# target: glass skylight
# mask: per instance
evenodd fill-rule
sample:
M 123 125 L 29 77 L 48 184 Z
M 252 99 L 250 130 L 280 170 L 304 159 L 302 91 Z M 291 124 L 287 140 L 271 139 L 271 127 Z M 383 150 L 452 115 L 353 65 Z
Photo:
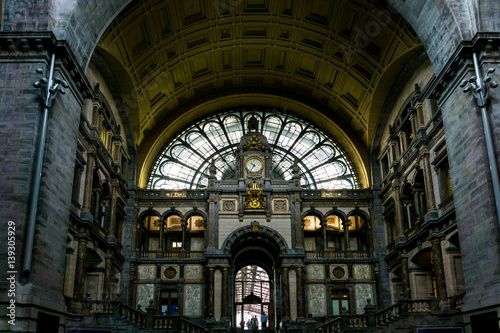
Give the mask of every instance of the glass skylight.
M 235 152 L 242 136 L 247 132 L 248 119 L 254 115 L 259 121 L 259 130 L 267 139 L 273 154 L 271 172 L 274 179 L 291 180 L 293 162 L 297 159 L 300 170 L 301 186 L 306 189 L 359 189 L 359 183 L 352 163 L 341 147 L 333 139 L 326 136 L 321 130 L 290 114 L 282 114 L 274 110 L 239 110 L 235 111 L 227 111 L 208 117 L 186 129 L 167 144 L 155 160 L 148 177 L 148 189 L 201 189 L 208 186 L 208 169 L 213 158 L 217 169 L 216 179 L 232 179 L 235 174 Z

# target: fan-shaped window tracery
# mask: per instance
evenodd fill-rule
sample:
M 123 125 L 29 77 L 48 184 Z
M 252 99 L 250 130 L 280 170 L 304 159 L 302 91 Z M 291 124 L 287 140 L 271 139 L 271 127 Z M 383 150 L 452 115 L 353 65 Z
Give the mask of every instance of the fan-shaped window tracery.
M 294 161 L 298 161 L 300 172 L 300 185 L 306 189 L 352 189 L 359 188 L 359 183 L 352 163 L 341 147 L 333 139 L 326 136 L 322 131 L 310 124 L 292 115 L 279 113 L 274 110 L 240 110 L 223 112 L 209 117 L 189 127 L 166 145 L 156 159 L 149 173 L 148 188 L 155 189 L 175 189 L 179 188 L 198 189 L 207 187 L 210 161 L 214 160 L 217 170 L 216 179 L 230 179 L 235 176 L 236 162 L 235 153 L 241 138 L 248 130 L 248 120 L 252 115 L 259 119 L 259 131 L 267 138 L 272 151 L 271 174 L 274 178 L 287 180 L 292 178 L 291 171 Z

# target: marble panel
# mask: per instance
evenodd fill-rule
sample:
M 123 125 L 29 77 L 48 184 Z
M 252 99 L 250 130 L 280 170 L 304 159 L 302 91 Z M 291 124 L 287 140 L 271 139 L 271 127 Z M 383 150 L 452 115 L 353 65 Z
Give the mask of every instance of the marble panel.
M 373 300 L 372 285 L 368 284 L 356 284 L 355 286 L 356 308 L 356 314 L 364 314 L 364 308 L 366 307 L 367 303 L 367 299 Z
M 193 317 L 201 315 L 201 285 L 186 285 L 184 288 L 184 295 L 185 299 L 184 306 L 184 315 Z
M 145 310 L 150 304 L 150 299 L 151 301 L 154 297 L 154 284 L 141 284 L 136 288 L 138 288 L 137 295 L 137 300 L 138 305 L 140 305 L 142 310 Z
M 307 268 L 307 278 L 310 280 L 323 280 L 325 279 L 325 275 L 324 266 L 322 265 L 308 265 Z
M 155 280 L 156 276 L 156 265 L 139 265 L 138 268 L 138 280 L 145 281 L 151 281 Z
M 364 280 L 369 279 L 371 278 L 370 269 L 370 265 L 354 265 L 354 278 L 358 280 Z
M 184 273 L 185 280 L 201 280 L 202 278 L 202 266 L 198 265 L 186 265 L 185 268 L 185 275 Z
M 326 293 L 324 285 L 308 285 L 308 299 L 309 309 L 308 313 L 312 314 L 313 317 L 321 317 L 326 315 Z

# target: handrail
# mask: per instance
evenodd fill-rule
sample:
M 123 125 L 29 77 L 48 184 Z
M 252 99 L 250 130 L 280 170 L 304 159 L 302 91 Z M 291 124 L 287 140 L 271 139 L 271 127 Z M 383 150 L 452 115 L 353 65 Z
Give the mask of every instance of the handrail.
M 208 331 L 203 327 L 186 319 L 181 317 L 180 320 L 180 324 L 181 332 L 192 333 L 200 333 Z
M 343 329 L 342 324 L 342 320 L 339 316 L 335 318 L 330 320 L 316 327 L 316 331 L 320 331 L 330 333 L 338 333 L 342 332 Z
M 375 312 L 376 320 L 376 324 L 377 326 L 381 326 L 384 324 L 397 319 L 401 317 L 401 303 L 397 303 L 387 307 Z

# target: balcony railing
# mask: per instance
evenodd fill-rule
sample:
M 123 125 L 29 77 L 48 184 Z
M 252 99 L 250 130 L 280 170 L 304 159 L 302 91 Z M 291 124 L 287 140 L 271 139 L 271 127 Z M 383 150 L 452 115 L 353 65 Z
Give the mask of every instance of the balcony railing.
M 205 251 L 137 251 L 135 256 L 139 259 L 203 259 Z
M 371 251 L 305 251 L 306 258 L 311 259 L 343 259 L 347 258 L 362 259 L 368 259 L 372 257 Z

